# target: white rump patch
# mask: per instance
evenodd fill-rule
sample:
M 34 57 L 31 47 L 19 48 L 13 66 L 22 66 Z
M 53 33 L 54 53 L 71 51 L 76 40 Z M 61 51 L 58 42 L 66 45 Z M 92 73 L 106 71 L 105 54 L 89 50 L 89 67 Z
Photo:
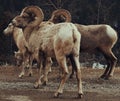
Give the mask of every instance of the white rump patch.
M 112 28 L 108 25 L 106 25 L 106 31 L 108 35 L 108 36 L 112 38 L 113 37 L 117 37 L 117 35 L 114 29 Z

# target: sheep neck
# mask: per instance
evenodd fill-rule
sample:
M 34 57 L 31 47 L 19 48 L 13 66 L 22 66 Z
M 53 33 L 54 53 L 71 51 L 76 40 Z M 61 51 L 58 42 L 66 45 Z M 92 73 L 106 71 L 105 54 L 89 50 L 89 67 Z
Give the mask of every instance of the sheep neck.
M 25 40 L 28 42 L 29 39 L 33 30 L 34 30 L 34 27 L 32 25 L 31 27 L 27 27 L 23 29 Z
M 16 27 L 14 27 L 13 32 L 13 37 L 15 42 L 17 43 L 17 39 L 19 35 L 19 32 Z

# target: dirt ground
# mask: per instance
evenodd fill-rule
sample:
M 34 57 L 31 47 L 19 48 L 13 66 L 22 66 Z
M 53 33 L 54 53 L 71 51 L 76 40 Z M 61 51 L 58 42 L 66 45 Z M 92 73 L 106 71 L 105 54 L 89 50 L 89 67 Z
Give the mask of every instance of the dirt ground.
M 98 79 L 101 74 L 102 74 L 104 70 L 102 69 L 96 69 L 86 68 L 84 67 L 80 70 L 82 70 L 82 79 L 83 89 L 84 95 L 82 99 L 78 99 L 77 96 L 77 82 L 75 77 L 75 75 L 73 79 L 68 79 L 65 85 L 64 91 L 62 95 L 58 98 L 54 98 L 53 96 L 59 84 L 60 80 L 60 75 L 59 68 L 57 67 L 52 67 L 52 71 L 49 75 L 49 80 L 47 84 L 47 86 L 42 86 L 38 89 L 34 89 L 33 85 L 36 79 L 37 75 L 37 69 L 35 68 L 33 68 L 33 76 L 28 78 L 27 73 L 22 79 L 18 78 L 18 74 L 20 73 L 20 67 L 12 66 L 1 66 L 0 69 L 0 101 L 79 101 L 120 101 L 120 69 L 118 68 L 115 69 L 114 77 L 109 80 L 104 80 Z

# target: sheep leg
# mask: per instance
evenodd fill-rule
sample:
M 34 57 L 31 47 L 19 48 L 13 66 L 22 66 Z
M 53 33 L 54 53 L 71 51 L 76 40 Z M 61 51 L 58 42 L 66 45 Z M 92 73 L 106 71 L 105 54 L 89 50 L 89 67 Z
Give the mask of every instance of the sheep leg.
M 22 65 L 22 70 L 20 74 L 19 73 L 19 78 L 22 78 L 24 76 L 25 72 L 25 62 L 23 60 Z
M 72 79 L 74 74 L 74 69 L 72 64 L 72 73 L 70 75 L 70 79 Z
M 38 89 L 36 88 L 40 88 L 38 87 L 42 84 L 41 79 L 42 75 L 41 77 L 42 66 L 41 62 L 39 63 L 38 64 L 38 80 L 35 82 L 34 87 L 34 88 Z
M 25 55 L 27 54 L 23 54 L 22 66 L 22 70 L 19 76 L 19 78 L 22 78 L 24 76 L 25 72 L 25 67 L 29 67 L 28 64 L 29 60 L 27 56 Z
M 114 55 L 112 51 L 110 51 L 109 56 L 108 56 L 111 62 L 110 67 L 110 68 L 106 77 L 106 79 L 108 79 L 113 76 L 114 71 L 117 60 L 117 59 Z
M 32 71 L 32 64 L 33 60 L 30 56 L 29 61 L 29 65 L 28 76 L 32 76 L 33 72 Z
M 72 68 L 72 73 L 71 73 L 69 78 L 71 78 L 69 79 L 73 78 L 74 72 L 74 70 L 75 72 L 74 67 L 76 67 L 75 62 L 73 56 L 70 55 L 69 57 L 71 62 Z
M 79 60 L 79 56 L 74 56 L 75 65 L 76 65 L 74 70 L 76 71 L 76 76 L 78 84 L 78 97 L 81 98 L 82 98 L 83 95 L 82 86 L 81 73 L 80 65 Z
M 52 72 L 51 65 L 52 67 L 52 62 L 51 58 L 46 59 L 48 60 L 48 65 L 49 69 L 48 67 L 49 70 L 48 70 L 50 74 Z
M 110 67 L 110 63 L 109 59 L 106 58 L 107 62 L 107 66 L 104 72 L 100 77 L 100 78 L 105 79 Z
M 46 60 L 46 65 L 44 70 L 43 81 L 43 85 L 46 85 L 48 81 L 48 73 L 51 72 L 51 60 L 52 59 L 48 58 Z
M 64 57 L 61 57 L 61 59 L 59 58 L 57 58 L 57 60 L 59 64 L 62 69 L 63 73 L 63 75 L 61 79 L 62 79 L 59 86 L 58 90 L 55 92 L 54 97 L 59 97 L 59 95 L 63 93 L 63 91 L 64 85 L 68 77 L 68 72 L 69 74 L 66 62 L 66 57 L 62 56 Z
M 104 55 L 107 61 L 108 61 L 108 65 L 105 71 L 101 77 L 101 78 L 105 79 L 109 79 L 112 75 L 113 77 L 114 70 L 117 60 L 117 59 L 114 55 L 111 50 L 107 51 L 107 48 L 104 52 Z

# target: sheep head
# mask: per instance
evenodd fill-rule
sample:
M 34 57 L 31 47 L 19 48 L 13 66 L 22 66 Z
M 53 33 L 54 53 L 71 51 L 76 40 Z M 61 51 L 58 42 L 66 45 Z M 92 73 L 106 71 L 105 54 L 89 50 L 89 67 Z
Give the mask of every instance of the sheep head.
M 16 26 L 21 28 L 32 27 L 36 27 L 37 26 L 43 21 L 44 15 L 41 9 L 37 6 L 27 6 L 29 7 L 25 7 L 22 11 L 21 14 L 15 17 L 12 21 L 12 23 Z
M 9 35 L 13 33 L 14 27 L 12 23 L 10 23 L 7 28 L 3 31 L 5 35 Z
M 59 10 L 55 10 L 52 14 L 52 17 L 51 15 L 50 21 L 54 23 L 67 22 L 71 22 L 71 15 L 69 11 L 64 9 L 57 9 Z

